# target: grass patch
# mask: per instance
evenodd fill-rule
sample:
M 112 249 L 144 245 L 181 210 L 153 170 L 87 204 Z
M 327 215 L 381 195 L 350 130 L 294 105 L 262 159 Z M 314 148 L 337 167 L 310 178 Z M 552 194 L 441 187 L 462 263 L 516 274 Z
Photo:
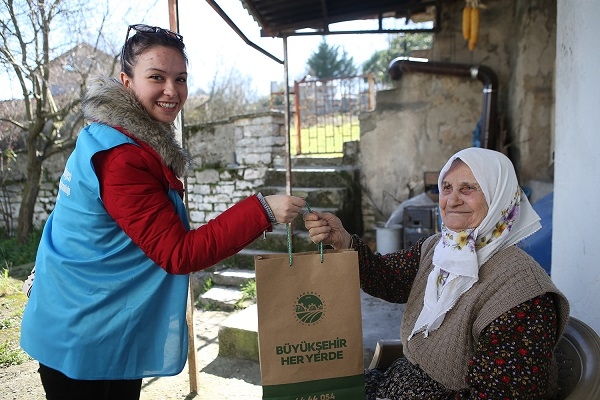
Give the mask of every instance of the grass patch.
M 241 286 L 242 298 L 236 302 L 236 308 L 241 309 L 246 308 L 250 302 L 256 302 L 256 283 L 255 279 L 251 279 Z
M 355 121 L 345 121 L 342 123 L 333 124 L 329 122 L 322 124 L 315 124 L 311 126 L 301 128 L 300 137 L 301 154 L 336 154 L 341 156 L 343 153 L 343 144 L 347 141 L 360 140 L 360 129 L 357 116 Z M 298 139 L 295 126 L 291 126 L 291 131 L 290 154 L 298 154 Z
M 22 291 L 23 283 L 31 273 L 41 235 L 41 230 L 36 230 L 30 236 L 26 243 L 21 244 L 13 237 L 8 237 L 0 232 L 0 338 L 0 367 L 6 367 L 20 364 L 29 360 L 29 356 L 19 346 L 20 334 L 20 329 L 23 312 L 28 299 Z
M 213 304 L 208 303 L 201 301 L 201 295 L 205 293 L 214 286 L 211 276 L 205 277 L 201 286 L 199 292 L 194 292 L 194 296 L 196 297 L 195 307 L 201 309 L 205 311 L 213 311 L 217 309 Z
M 202 291 L 198 294 L 202 294 L 206 292 L 211 289 L 214 285 L 214 284 L 211 277 L 207 277 L 204 281 L 202 287 Z
M 19 342 L 21 321 L 24 309 L 28 299 L 21 289 L 23 281 L 13 278 L 9 274 L 9 270 L 5 268 L 0 276 L 0 333 L 2 340 L 0 343 L 0 367 L 7 367 L 13 365 L 17 365 L 29 360 L 29 356 L 20 348 Z
M 7 237 L 0 233 L 0 268 L 10 268 L 10 276 L 19 279 L 25 280 L 31 271 L 31 267 L 27 272 L 26 268 L 14 267 L 17 266 L 23 266 L 34 262 L 36 255 L 42 232 L 41 229 L 33 231 L 26 242 L 21 244 L 17 241 L 15 237 Z

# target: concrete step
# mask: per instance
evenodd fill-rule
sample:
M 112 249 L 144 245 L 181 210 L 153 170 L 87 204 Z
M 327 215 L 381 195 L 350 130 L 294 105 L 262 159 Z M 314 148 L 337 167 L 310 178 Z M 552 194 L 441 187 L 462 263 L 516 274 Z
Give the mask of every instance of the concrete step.
M 231 311 L 246 307 L 254 303 L 252 299 L 247 299 L 242 302 L 244 295 L 242 289 L 247 283 L 255 278 L 255 274 L 253 270 L 243 270 L 232 268 L 226 268 L 222 269 L 214 269 L 213 271 L 199 275 L 195 274 L 194 279 L 195 284 L 194 289 L 195 293 L 201 293 L 205 280 L 210 279 L 213 285 L 210 289 L 196 297 L 197 304 L 201 307 L 212 310 Z
M 342 166 L 344 161 L 342 157 L 321 157 L 307 156 L 297 155 L 291 158 L 292 163 L 292 167 L 309 166 Z M 284 167 L 284 165 L 281 166 Z
M 281 251 L 274 251 L 263 249 L 258 249 L 246 248 L 219 263 L 219 266 L 222 267 L 246 270 L 254 270 L 254 256 L 264 254 L 273 254 L 286 253 L 288 249 L 283 249 L 283 247 Z
M 197 303 L 200 307 L 212 310 L 231 311 L 247 307 L 253 303 L 249 300 L 242 302 L 243 296 L 242 291 L 238 288 L 227 286 L 214 286 L 201 295 L 197 297 Z
M 220 327 L 218 335 L 219 345 L 219 356 L 244 359 L 255 361 L 259 361 L 258 332 L 257 306 L 254 304 L 232 315 L 225 320 Z
M 347 200 L 349 188 L 346 186 L 341 187 L 292 187 L 291 193 L 292 195 L 304 198 L 312 208 L 316 206 L 321 207 L 328 207 L 334 209 L 339 208 L 341 204 Z M 264 196 L 276 194 L 285 194 L 286 190 L 285 186 L 261 186 L 260 191 Z
M 292 188 L 311 187 L 331 188 L 342 187 L 352 187 L 354 182 L 358 182 L 357 177 L 359 170 L 356 166 L 300 166 L 292 168 L 291 173 L 291 184 Z M 286 168 L 272 168 L 266 171 L 264 182 L 264 186 L 285 186 L 286 178 Z
M 239 289 L 251 280 L 255 278 L 255 274 L 253 270 L 244 270 L 232 268 L 215 271 L 212 275 L 212 281 L 214 285 L 221 286 L 225 286 Z

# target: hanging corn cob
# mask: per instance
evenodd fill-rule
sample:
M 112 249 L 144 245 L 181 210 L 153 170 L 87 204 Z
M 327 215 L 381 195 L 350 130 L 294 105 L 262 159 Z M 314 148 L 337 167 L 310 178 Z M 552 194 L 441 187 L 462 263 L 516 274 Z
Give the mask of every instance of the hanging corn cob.
M 479 18 L 480 20 L 479 0 L 465 0 L 466 4 L 463 10 L 462 28 L 463 38 L 468 42 L 468 46 L 469 50 L 473 51 L 477 42 L 479 31 Z
M 468 44 L 469 50 L 473 51 L 478 38 L 479 30 L 479 8 L 474 8 L 471 10 L 470 21 L 470 35 Z
M 470 19 L 471 15 L 470 15 L 472 8 L 468 3 L 464 8 L 463 10 L 462 23 L 462 28 L 463 38 L 468 41 L 470 37 L 470 28 L 471 24 Z

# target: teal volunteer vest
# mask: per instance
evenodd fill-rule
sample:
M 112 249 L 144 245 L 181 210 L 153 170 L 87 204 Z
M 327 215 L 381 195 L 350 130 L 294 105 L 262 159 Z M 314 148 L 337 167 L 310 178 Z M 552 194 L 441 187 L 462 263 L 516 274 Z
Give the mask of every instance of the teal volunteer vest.
M 106 211 L 100 197 L 99 183 L 91 160 L 95 153 L 134 141 L 117 130 L 99 123 L 92 123 L 80 132 L 75 149 L 69 158 L 60 181 L 56 204 L 44 228 L 36 259 L 36 273 L 34 286 L 23 316 L 21 335 L 21 347 L 34 359 L 75 379 L 92 380 L 135 379 L 151 376 L 175 375 L 182 371 L 187 357 L 187 327 L 185 318 L 189 276 L 168 274 L 145 255 L 142 251 L 122 230 Z M 178 193 L 171 189 L 169 196 L 183 223 L 189 229 L 185 207 Z

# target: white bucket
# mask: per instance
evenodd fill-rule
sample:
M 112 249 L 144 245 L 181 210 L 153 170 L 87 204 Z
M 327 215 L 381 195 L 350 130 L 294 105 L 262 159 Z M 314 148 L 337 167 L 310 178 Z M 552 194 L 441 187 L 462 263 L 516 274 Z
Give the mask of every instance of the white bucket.
M 376 226 L 376 251 L 381 254 L 386 254 L 394 252 L 402 249 L 402 238 L 403 224 L 391 224 L 387 226 L 382 225 Z

